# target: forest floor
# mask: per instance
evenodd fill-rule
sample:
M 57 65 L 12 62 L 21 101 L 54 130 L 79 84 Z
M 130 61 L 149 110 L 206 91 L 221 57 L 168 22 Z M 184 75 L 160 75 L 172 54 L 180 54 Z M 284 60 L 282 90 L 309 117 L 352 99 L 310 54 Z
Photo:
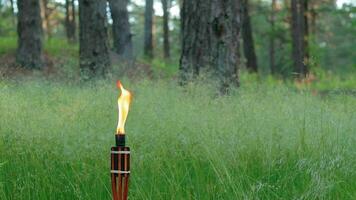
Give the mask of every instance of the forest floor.
M 133 65 L 114 62 L 113 76 L 104 80 L 82 83 L 77 74 L 76 46 L 60 46 L 67 50 L 58 50 L 58 42 L 54 41 L 46 46 L 46 51 L 53 63 L 53 71 L 47 75 L 40 71 L 28 71 L 10 75 L 3 74 L 0 80 L 0 199 L 111 199 L 109 171 L 109 151 L 114 142 L 114 133 L 117 121 L 117 101 L 118 91 L 114 84 L 118 74 L 126 74 L 122 79 L 125 87 L 133 92 L 133 101 L 126 127 L 129 145 L 132 150 L 132 170 L 130 186 L 130 199 L 303 199 L 353 199 L 356 195 L 356 97 L 354 93 L 356 81 L 352 74 L 348 77 L 335 76 L 328 72 L 320 72 L 310 81 L 298 82 L 241 73 L 241 87 L 227 96 L 217 96 L 215 85 L 202 79 L 183 88 L 178 86 L 173 75 L 174 70 L 157 61 L 150 63 L 139 61 Z M 1 62 L 13 62 L 13 55 L 0 52 Z M 139 71 L 130 72 L 128 67 L 142 65 Z M 5 68 L 0 63 L 0 71 Z
M 69 81 L 76 82 L 80 81 L 78 62 L 78 46 L 69 44 L 65 41 L 61 39 L 54 39 L 48 40 L 45 44 L 44 65 L 42 70 L 30 70 L 19 67 L 16 63 L 15 57 L 16 49 L 16 37 L 9 37 L 0 39 L 0 78 L 4 79 L 17 80 L 32 78 L 37 78 L 55 81 L 61 81 L 65 82 Z M 336 72 L 323 70 L 321 67 L 313 69 L 311 76 L 301 81 L 296 81 L 289 79 L 278 78 L 266 75 L 250 75 L 242 71 L 241 78 L 242 84 L 249 84 L 257 81 L 262 84 L 277 85 L 285 85 L 291 88 L 299 90 L 308 90 L 315 94 L 325 95 L 330 93 L 339 94 L 347 94 L 356 96 L 356 73 L 355 66 L 351 67 L 347 67 L 345 71 L 341 74 Z M 108 77 L 126 77 L 133 81 L 138 81 L 142 79 L 148 79 L 153 80 L 158 79 L 175 80 L 178 73 L 178 60 L 165 61 L 159 58 L 149 61 L 142 59 L 137 59 L 133 62 L 123 62 L 115 53 L 110 54 L 112 65 L 112 74 Z

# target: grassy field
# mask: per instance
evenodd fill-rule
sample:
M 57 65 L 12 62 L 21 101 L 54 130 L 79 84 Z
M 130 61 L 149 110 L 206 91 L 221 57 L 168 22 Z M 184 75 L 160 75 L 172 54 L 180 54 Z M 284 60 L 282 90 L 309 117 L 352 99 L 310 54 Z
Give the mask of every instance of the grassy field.
M 128 144 L 132 149 L 132 170 L 130 190 L 130 199 L 185 199 L 320 199 L 356 199 L 356 97 L 342 93 L 313 96 L 308 90 L 298 91 L 292 88 L 277 84 L 252 83 L 243 85 L 241 89 L 226 97 L 217 97 L 212 86 L 199 83 L 183 88 L 178 87 L 173 81 L 147 81 L 131 82 L 124 80 L 124 85 L 134 93 L 134 99 L 127 123 Z M 109 80 L 83 84 L 57 82 L 35 79 L 18 81 L 0 81 L 0 200 L 19 199 L 111 199 L 109 171 L 109 151 L 114 142 L 114 135 L 117 119 L 116 99 L 118 94 L 114 81 Z

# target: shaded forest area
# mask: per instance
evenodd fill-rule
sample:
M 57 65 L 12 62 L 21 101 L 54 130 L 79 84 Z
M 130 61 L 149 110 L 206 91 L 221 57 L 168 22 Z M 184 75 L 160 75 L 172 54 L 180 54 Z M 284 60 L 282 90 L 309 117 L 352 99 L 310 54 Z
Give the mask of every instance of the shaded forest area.
M 1 75 L 7 77 L 18 72 L 29 73 L 27 69 L 39 69 L 51 75 L 81 79 L 103 78 L 109 74 L 116 77 L 122 77 L 128 73 L 132 76 L 143 73 L 146 77 L 159 76 L 177 77 L 181 84 L 194 80 L 203 73 L 218 81 L 222 92 L 232 86 L 240 86 L 240 72 L 257 73 L 259 77 L 264 78 L 271 76 L 277 79 L 306 81 L 310 82 L 327 77 L 336 77 L 340 79 L 347 79 L 349 75 L 355 73 L 355 37 L 356 33 L 355 4 L 342 4 L 336 0 L 310 1 L 303 0 L 269 1 L 246 0 L 221 2 L 209 1 L 185 1 L 163 0 L 130 1 L 126 0 L 111 1 L 39 0 L 24 1 L 2 0 L 0 4 L 1 17 L 0 24 L 0 37 Z

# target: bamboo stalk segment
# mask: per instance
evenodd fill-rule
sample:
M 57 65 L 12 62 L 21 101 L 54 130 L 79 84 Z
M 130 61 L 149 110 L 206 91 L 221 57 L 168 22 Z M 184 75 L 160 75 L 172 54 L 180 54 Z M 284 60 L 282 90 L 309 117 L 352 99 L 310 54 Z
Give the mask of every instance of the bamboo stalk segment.
M 111 150 L 111 176 L 112 188 L 113 200 L 127 200 L 128 198 L 128 189 L 130 170 L 130 148 L 128 147 L 123 147 L 119 146 L 117 147 L 112 147 Z

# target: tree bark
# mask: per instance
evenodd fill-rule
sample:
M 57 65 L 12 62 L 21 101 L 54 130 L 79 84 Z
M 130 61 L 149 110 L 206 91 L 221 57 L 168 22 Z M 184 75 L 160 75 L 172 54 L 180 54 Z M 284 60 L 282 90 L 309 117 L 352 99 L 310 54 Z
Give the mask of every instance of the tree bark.
M 129 14 L 127 9 L 128 1 L 129 0 L 109 0 L 109 4 L 113 21 L 112 29 L 113 33 L 114 47 L 115 51 L 121 56 L 127 59 L 131 59 L 133 55 L 132 50 L 133 52 L 132 45 L 132 35 L 130 31 Z
M 272 74 L 276 74 L 275 57 L 275 20 L 276 4 L 276 0 L 272 0 L 271 7 L 271 16 L 270 23 L 271 27 L 270 42 L 269 54 L 270 60 L 270 69 Z
M 243 46 L 245 58 L 247 59 L 247 63 L 246 66 L 249 72 L 257 72 L 258 70 L 256 53 L 255 52 L 253 36 L 252 31 L 251 22 L 249 14 L 249 5 L 248 0 L 242 0 L 242 28 Z
M 74 0 L 66 0 L 65 6 L 66 10 L 66 14 L 65 23 L 67 39 L 70 43 L 72 43 L 76 41 L 76 23 L 75 19 L 76 19 L 75 5 Z
M 304 36 L 304 6 L 302 0 L 291 0 L 292 20 L 291 30 L 292 32 L 292 55 L 293 59 L 294 71 L 300 77 L 304 77 L 307 73 L 307 66 L 305 65 L 304 58 L 305 51 Z
M 198 0 L 192 1 L 188 0 L 184 0 L 181 13 L 182 27 L 182 52 L 180 62 L 180 78 L 182 85 L 191 80 L 203 70 L 211 71 L 220 80 L 220 92 L 225 95 L 232 86 L 239 86 L 239 70 L 238 66 L 240 59 L 239 50 L 239 44 L 240 20 L 239 16 L 240 12 L 240 0 Z
M 303 0 L 303 13 L 301 13 L 303 18 L 303 28 L 304 28 L 303 32 L 304 50 L 304 61 L 306 68 L 305 67 L 306 73 L 308 73 L 309 57 L 309 14 L 309 9 L 308 0 Z
M 315 2 L 311 4 L 310 17 L 310 32 L 312 36 L 313 39 L 315 39 L 316 35 L 316 26 L 317 16 L 318 14 L 315 7 Z
M 145 11 L 145 19 L 144 38 L 144 55 L 148 58 L 152 58 L 154 57 L 153 52 L 153 16 L 154 12 L 153 7 L 153 0 L 146 0 Z
M 25 67 L 32 68 L 41 68 L 43 64 L 42 53 L 42 34 L 43 36 L 42 23 L 40 13 L 40 4 L 39 0 L 17 0 L 18 14 L 18 25 L 17 29 L 18 37 L 18 46 L 16 59 L 19 64 Z
M 14 26 L 16 26 L 16 16 L 14 6 L 14 1 L 12 0 L 10 0 L 11 11 L 12 17 L 13 15 L 13 20 L 12 21 Z
M 164 50 L 164 57 L 165 59 L 169 59 L 170 57 L 170 49 L 169 32 L 169 9 L 170 1 L 172 0 L 162 0 L 163 18 L 163 29 L 164 37 L 163 35 L 164 42 L 163 40 Z
M 108 41 L 106 17 L 106 1 L 102 0 L 79 0 L 79 10 L 80 32 L 80 64 L 81 74 L 84 79 L 88 79 L 96 77 L 100 77 L 105 76 L 108 72 L 110 68 L 109 48 Z
M 47 37 L 50 38 L 51 38 L 52 34 L 52 28 L 50 22 L 50 11 L 48 7 L 48 0 L 41 0 L 41 7 L 42 23 L 43 29 L 46 34 Z

